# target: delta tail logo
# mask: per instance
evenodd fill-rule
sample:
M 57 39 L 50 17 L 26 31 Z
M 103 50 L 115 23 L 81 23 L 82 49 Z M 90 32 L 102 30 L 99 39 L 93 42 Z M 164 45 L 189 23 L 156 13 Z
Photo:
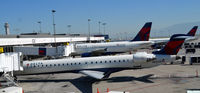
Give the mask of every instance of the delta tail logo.
M 130 41 L 148 41 L 149 40 L 151 28 L 152 22 L 147 22 L 140 31 L 134 39 Z
M 155 54 L 171 55 L 176 55 L 180 49 L 186 38 L 183 36 L 187 36 L 189 35 L 181 34 L 176 34 L 172 36 L 169 41 L 164 48 L 159 51 L 152 52 Z
M 187 34 L 187 35 L 194 36 L 195 36 L 198 26 L 194 26 Z

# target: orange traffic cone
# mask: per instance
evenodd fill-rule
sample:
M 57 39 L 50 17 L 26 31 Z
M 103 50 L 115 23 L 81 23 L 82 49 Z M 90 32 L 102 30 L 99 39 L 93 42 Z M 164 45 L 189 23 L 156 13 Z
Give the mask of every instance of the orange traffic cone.
M 22 88 L 22 93 L 24 93 L 24 90 Z
M 107 88 L 107 93 L 109 92 L 109 88 Z
M 97 93 L 100 93 L 98 87 L 97 89 Z
M 196 70 L 196 77 L 198 77 L 198 70 Z

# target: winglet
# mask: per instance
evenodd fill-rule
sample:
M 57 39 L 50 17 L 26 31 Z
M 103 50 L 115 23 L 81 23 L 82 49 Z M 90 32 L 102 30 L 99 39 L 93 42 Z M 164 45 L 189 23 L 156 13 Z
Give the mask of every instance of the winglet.
M 171 36 L 170 40 L 168 42 L 165 46 L 164 48 L 159 51 L 154 51 L 153 54 L 157 54 L 170 55 L 176 55 L 180 49 L 185 40 L 188 36 L 189 35 L 181 34 L 176 34 L 172 36 Z
M 198 26 L 194 26 L 187 34 L 187 35 L 194 36 L 195 36 Z
M 136 37 L 132 40 L 130 41 L 148 41 L 149 39 L 150 33 L 152 22 L 149 22 L 145 23 L 145 24 L 141 30 L 139 32 Z

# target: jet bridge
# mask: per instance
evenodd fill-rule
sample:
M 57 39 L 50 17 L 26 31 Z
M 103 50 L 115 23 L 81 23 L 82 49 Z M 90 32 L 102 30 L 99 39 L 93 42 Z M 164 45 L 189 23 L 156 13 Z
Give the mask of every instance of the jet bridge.
M 53 56 L 57 57 L 62 56 L 69 56 L 73 51 L 74 53 L 74 44 L 71 44 L 62 46 L 54 47 L 47 47 L 31 46 L 14 46 L 13 48 L 14 52 L 22 52 L 23 55 L 28 56 L 49 56 L 53 57 Z
M 13 75 L 13 71 L 23 71 L 23 67 L 21 65 L 20 56 L 23 55 L 19 52 L 20 53 L 4 53 L 0 54 L 0 74 L 2 78 L 3 76 L 3 80 L 4 79 L 8 82 L 6 83 L 8 86 L 12 85 L 16 85 L 16 83 L 14 81 Z

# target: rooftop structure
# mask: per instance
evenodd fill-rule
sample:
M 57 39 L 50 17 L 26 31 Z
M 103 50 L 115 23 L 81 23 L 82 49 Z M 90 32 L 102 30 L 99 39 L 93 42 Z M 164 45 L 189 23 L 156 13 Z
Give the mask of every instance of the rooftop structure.
M 56 41 L 56 43 L 69 42 L 78 42 L 76 41 L 82 42 L 89 41 L 87 36 L 86 35 L 76 34 L 56 34 L 54 38 L 54 35 L 51 35 L 47 33 L 46 34 L 30 33 L 23 33 L 25 34 L 17 35 L 0 35 L 0 46 L 17 45 L 35 44 L 40 44 L 51 43 L 55 43 L 55 39 Z M 91 36 L 90 39 L 92 41 L 102 41 L 106 39 L 102 36 L 102 37 Z

